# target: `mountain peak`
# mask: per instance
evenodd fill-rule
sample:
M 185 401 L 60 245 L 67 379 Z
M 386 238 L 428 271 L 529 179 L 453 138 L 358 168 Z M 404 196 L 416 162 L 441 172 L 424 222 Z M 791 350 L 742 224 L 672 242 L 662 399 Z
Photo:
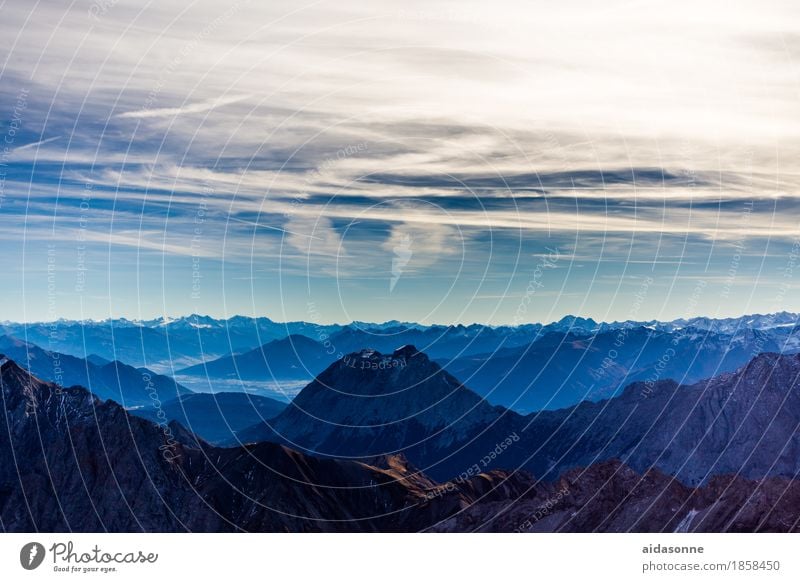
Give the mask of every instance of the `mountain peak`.
M 24 381 L 33 379 L 35 378 L 27 371 L 21 367 L 12 359 L 3 354 L 0 354 L 0 377 L 2 377 L 2 382 L 4 386 L 7 384 L 17 384 L 20 380 Z
M 405 345 L 386 355 L 374 349 L 365 349 L 349 354 L 332 364 L 296 396 L 292 403 L 260 432 L 248 433 L 248 438 L 267 441 L 275 438 L 323 455 L 356 455 L 363 457 L 390 454 L 405 450 L 413 461 L 423 449 L 431 450 L 458 442 L 484 427 L 491 425 L 506 412 L 490 405 L 412 345 Z M 503 438 L 511 431 L 498 430 Z
M 740 378 L 746 382 L 755 382 L 762 387 L 771 384 L 776 384 L 781 387 L 786 386 L 792 386 L 800 371 L 800 353 L 794 354 L 782 354 L 771 352 L 765 352 L 757 355 L 746 364 L 731 374 L 722 374 L 709 380 L 710 384 L 725 381 L 731 376 Z
M 411 364 L 417 367 L 434 365 L 428 356 L 412 345 L 404 345 L 389 354 L 385 354 L 373 348 L 367 348 L 348 354 L 341 358 L 340 362 L 344 367 L 359 368 L 365 369 L 370 368 L 374 370 L 381 369 L 403 368 Z
M 578 330 L 592 331 L 598 327 L 598 323 L 591 318 L 585 318 L 580 316 L 570 315 L 566 315 L 560 320 L 549 326 L 559 330 L 573 329 Z

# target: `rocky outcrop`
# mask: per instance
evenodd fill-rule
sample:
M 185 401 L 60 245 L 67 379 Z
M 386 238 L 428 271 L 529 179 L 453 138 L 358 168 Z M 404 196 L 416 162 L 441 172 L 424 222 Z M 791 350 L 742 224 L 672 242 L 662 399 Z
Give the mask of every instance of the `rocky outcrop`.
M 716 477 L 706 486 L 691 488 L 654 469 L 641 475 L 617 460 L 612 460 L 568 472 L 555 482 L 536 484 L 522 495 L 497 501 L 476 503 L 431 527 L 431 531 L 444 532 L 482 531 L 489 532 L 792 532 L 800 531 L 800 482 L 782 478 L 770 478 L 756 482 L 733 476 Z

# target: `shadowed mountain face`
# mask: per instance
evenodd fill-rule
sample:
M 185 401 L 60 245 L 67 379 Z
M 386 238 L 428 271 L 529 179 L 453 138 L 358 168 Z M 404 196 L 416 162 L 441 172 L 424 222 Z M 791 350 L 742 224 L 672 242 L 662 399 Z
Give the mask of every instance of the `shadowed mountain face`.
M 102 399 L 110 399 L 127 407 L 145 407 L 152 406 L 154 400 L 166 401 L 182 395 L 192 394 L 190 390 L 177 383 L 170 377 L 158 374 L 145 368 L 135 368 L 119 361 L 107 362 L 95 356 L 92 361 L 42 349 L 38 346 L 3 335 L 0 339 L 0 352 L 19 363 L 37 377 L 66 386 L 78 385 L 87 387 L 97 396 Z
M 556 475 L 571 467 L 589 465 L 605 459 L 620 458 L 639 472 L 654 467 L 689 484 L 704 483 L 713 475 L 732 473 L 754 479 L 769 476 L 797 477 L 800 471 L 800 393 L 797 389 L 800 372 L 800 355 L 761 354 L 735 372 L 688 386 L 680 386 L 674 382 L 637 383 L 627 387 L 621 396 L 597 403 L 583 403 L 568 409 L 531 415 L 524 437 L 542 448 L 524 467 L 539 475 Z

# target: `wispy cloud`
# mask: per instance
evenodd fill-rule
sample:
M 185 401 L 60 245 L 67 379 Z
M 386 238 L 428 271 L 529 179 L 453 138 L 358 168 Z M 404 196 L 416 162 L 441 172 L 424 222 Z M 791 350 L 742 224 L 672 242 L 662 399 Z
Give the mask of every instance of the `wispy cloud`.
M 127 119 L 138 119 L 159 118 L 208 112 L 217 108 L 243 101 L 250 96 L 245 95 L 214 98 L 200 102 L 183 105 L 179 107 L 171 107 L 151 109 L 143 109 L 121 113 L 117 115 L 118 118 Z
M 55 136 L 49 138 L 30 143 L 14 148 L 14 153 L 38 147 L 52 142 L 60 139 L 60 136 Z

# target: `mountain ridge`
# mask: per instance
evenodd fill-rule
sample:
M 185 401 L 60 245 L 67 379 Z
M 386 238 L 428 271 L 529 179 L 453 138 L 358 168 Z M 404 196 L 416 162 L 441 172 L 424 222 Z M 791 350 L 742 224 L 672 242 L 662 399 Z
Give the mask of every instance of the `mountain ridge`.
M 524 471 L 483 470 L 446 481 L 432 480 L 399 454 L 355 461 L 312 457 L 273 442 L 221 449 L 207 444 L 173 422 L 170 430 L 131 415 L 113 401 L 101 402 L 83 388 L 64 388 L 38 379 L 0 354 L 0 384 L 10 438 L 0 441 L 0 519 L 7 532 L 107 531 L 503 531 L 648 532 L 671 531 L 797 531 L 800 520 L 800 482 L 775 476 L 755 481 L 735 475 L 718 475 L 702 486 L 690 487 L 652 468 L 640 473 L 617 459 L 571 469 L 552 481 L 539 481 Z M 765 356 L 742 375 L 764 379 L 778 355 Z M 800 357 L 786 364 L 794 371 Z

